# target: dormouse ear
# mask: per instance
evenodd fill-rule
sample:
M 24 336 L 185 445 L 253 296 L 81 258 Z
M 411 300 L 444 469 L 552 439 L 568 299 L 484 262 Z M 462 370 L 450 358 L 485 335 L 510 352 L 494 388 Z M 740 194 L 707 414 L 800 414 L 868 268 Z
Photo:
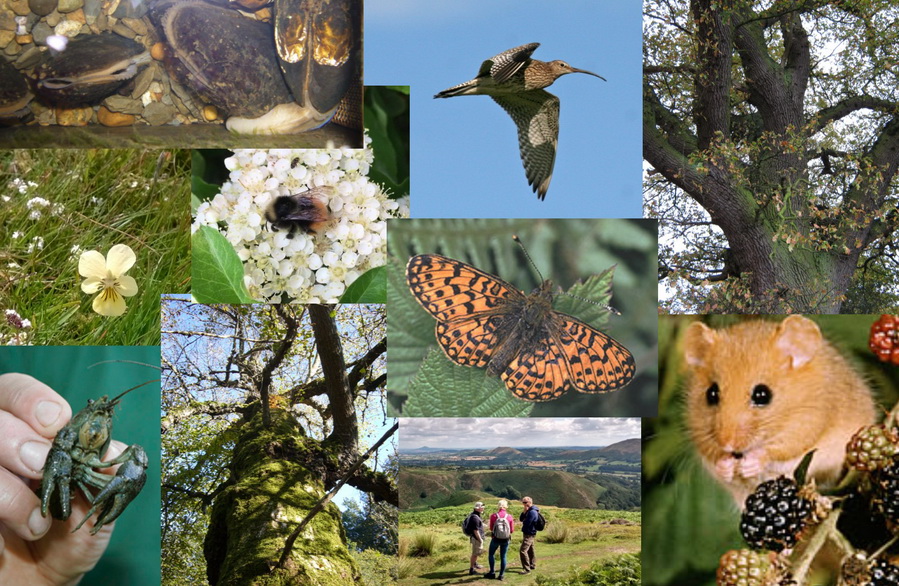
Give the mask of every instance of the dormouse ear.
M 798 368 L 809 362 L 819 350 L 823 343 L 823 337 L 817 324 L 810 319 L 797 315 L 793 315 L 788 317 L 779 325 L 775 334 L 775 348 L 789 358 L 793 369 Z
M 695 322 L 690 325 L 685 334 L 683 343 L 685 360 L 688 366 L 695 368 L 705 366 L 710 351 L 716 340 L 716 332 L 701 322 Z

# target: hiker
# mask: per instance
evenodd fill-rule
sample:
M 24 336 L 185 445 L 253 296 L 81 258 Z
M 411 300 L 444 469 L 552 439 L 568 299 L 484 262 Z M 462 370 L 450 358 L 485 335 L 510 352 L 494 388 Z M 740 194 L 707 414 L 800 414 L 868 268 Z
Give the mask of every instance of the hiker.
M 523 570 L 522 574 L 527 574 L 536 569 L 536 559 L 534 547 L 535 540 L 538 529 L 536 525 L 539 517 L 539 508 L 533 505 L 532 497 L 524 496 L 521 501 L 524 507 L 524 511 L 520 515 L 519 519 L 522 523 L 522 529 L 523 539 L 520 549 L 520 559 Z
M 477 563 L 478 556 L 485 551 L 484 544 L 485 530 L 481 516 L 485 507 L 483 502 L 476 502 L 472 512 L 468 517 L 466 521 L 466 530 L 470 537 L 471 550 L 469 575 L 476 575 L 478 569 L 484 568 Z
M 506 556 L 511 537 L 513 530 L 514 520 L 512 516 L 507 513 L 508 503 L 505 499 L 498 500 L 498 509 L 497 513 L 492 514 L 489 520 L 489 525 L 492 537 L 489 549 L 489 558 L 490 572 L 486 574 L 484 578 L 504 580 L 504 573 L 507 565 Z M 500 551 L 500 571 L 498 575 L 494 574 L 495 560 L 494 556 L 498 548 Z

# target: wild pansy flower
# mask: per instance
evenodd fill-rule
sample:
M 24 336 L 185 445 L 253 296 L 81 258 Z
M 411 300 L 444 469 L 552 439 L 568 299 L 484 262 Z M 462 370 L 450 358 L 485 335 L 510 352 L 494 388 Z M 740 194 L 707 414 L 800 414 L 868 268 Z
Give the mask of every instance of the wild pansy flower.
M 99 314 L 106 316 L 120 316 L 125 312 L 126 308 L 124 297 L 131 297 L 139 291 L 135 279 L 124 274 L 135 264 L 136 257 L 131 248 L 123 244 L 117 244 L 111 248 L 105 258 L 100 252 L 92 250 L 83 252 L 79 259 L 79 274 L 85 278 L 81 285 L 82 291 L 87 294 L 100 293 L 93 299 L 93 310 Z

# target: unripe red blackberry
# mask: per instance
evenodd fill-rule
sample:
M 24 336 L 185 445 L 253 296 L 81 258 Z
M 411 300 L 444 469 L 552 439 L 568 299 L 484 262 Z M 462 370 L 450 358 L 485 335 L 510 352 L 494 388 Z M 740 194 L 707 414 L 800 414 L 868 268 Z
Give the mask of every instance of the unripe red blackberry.
M 747 549 L 729 551 L 722 556 L 716 573 L 718 586 L 775 586 L 781 583 L 781 576 L 776 563 L 774 554 L 770 552 L 758 552 Z
M 797 543 L 799 534 L 805 526 L 812 512 L 813 502 L 799 494 L 799 488 L 794 480 L 783 476 L 761 483 L 746 500 L 740 526 L 741 533 L 749 546 L 754 549 L 767 549 L 778 552 L 786 548 L 791 548 Z
M 860 429 L 850 440 L 847 446 L 847 452 L 846 461 L 847 465 L 860 471 L 874 471 L 891 463 L 893 456 L 899 453 L 899 436 L 893 428 L 888 429 L 883 425 L 872 425 Z
M 895 365 L 899 365 L 899 316 L 893 315 L 883 315 L 872 325 L 869 338 L 869 347 L 880 360 L 891 363 Z

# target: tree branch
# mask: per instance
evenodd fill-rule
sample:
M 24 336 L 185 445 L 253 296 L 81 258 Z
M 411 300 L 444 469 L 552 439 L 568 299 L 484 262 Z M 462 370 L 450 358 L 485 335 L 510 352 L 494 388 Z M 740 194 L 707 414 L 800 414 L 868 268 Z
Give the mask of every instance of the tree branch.
M 279 568 L 284 568 L 291 552 L 293 548 L 294 543 L 305 527 L 312 519 L 317 514 L 324 509 L 333 498 L 339 490 L 359 469 L 372 453 L 380 447 L 392 434 L 396 432 L 399 426 L 398 420 L 366 453 L 362 455 L 341 480 L 314 506 L 291 534 L 286 541 L 284 549 L 276 567 Z M 311 308 L 317 306 L 310 306 L 310 317 L 312 314 Z

